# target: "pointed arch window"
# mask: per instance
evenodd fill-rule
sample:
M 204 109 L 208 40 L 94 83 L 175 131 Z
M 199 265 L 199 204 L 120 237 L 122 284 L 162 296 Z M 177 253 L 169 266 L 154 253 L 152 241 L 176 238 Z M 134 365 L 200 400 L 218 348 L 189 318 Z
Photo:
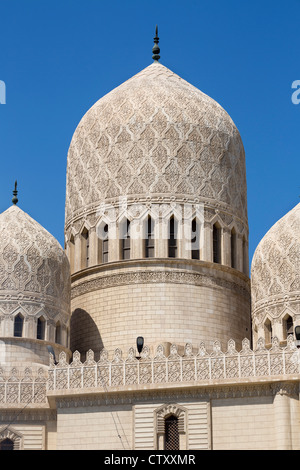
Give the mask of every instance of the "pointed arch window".
M 199 229 L 199 225 L 195 217 L 192 221 L 191 234 L 191 258 L 194 259 L 200 259 L 200 242 L 199 244 L 200 238 Z
M 108 228 L 108 224 L 106 224 L 103 228 L 104 233 L 104 237 L 102 241 L 102 261 L 103 263 L 107 263 L 108 262 L 109 252 L 109 247 Z
M 186 408 L 176 404 L 166 404 L 154 410 L 156 421 L 156 425 L 155 448 L 162 450 L 183 450 L 187 449 L 187 434 L 186 430 L 187 428 L 188 412 Z
M 14 450 L 14 441 L 8 438 L 4 439 L 0 442 L 0 450 Z
M 130 222 L 127 218 L 125 222 L 124 223 L 123 227 L 122 250 L 122 254 L 121 252 L 122 258 L 123 260 L 127 260 L 130 259 L 130 248 L 131 243 L 130 236 Z
M 61 344 L 62 338 L 62 330 L 60 322 L 58 322 L 56 323 L 55 332 L 55 343 L 60 344 Z
M 23 336 L 23 332 L 24 318 L 21 314 L 17 314 L 14 320 L 14 336 L 17 337 L 21 337 Z
M 45 331 L 46 323 L 44 318 L 43 317 L 39 317 L 37 321 L 37 339 L 44 340 L 45 338 Z
M 291 316 L 289 315 L 287 315 L 284 319 L 284 338 L 282 339 L 286 340 L 289 335 L 293 335 L 294 331 L 293 320 Z
M 149 216 L 148 216 L 146 229 L 145 246 L 145 257 L 148 258 L 154 257 L 155 244 L 154 235 L 154 223 L 151 217 Z
M 176 258 L 177 256 L 178 251 L 177 246 L 177 224 L 173 215 L 170 219 L 169 224 L 169 229 L 168 248 L 168 256 L 172 258 Z
M 221 228 L 218 224 L 214 224 L 213 227 L 213 262 L 216 263 L 221 263 Z
M 237 267 L 237 252 L 236 254 L 237 249 L 237 245 L 236 241 L 237 239 L 237 235 L 234 228 L 231 231 L 231 267 L 236 269 Z
M 23 448 L 23 436 L 20 432 L 16 432 L 14 429 L 9 426 L 10 427 L 4 427 L 4 429 L 0 430 L 0 450 L 22 450 Z
M 264 326 L 265 338 L 265 343 L 267 344 L 271 344 L 273 335 L 272 330 L 272 325 L 270 320 L 268 318 L 265 322 Z
M 178 418 L 174 415 L 173 414 L 165 418 L 165 450 L 179 450 L 179 437 Z
M 81 234 L 82 236 L 82 268 L 87 268 L 89 265 L 90 247 L 89 232 L 85 227 Z

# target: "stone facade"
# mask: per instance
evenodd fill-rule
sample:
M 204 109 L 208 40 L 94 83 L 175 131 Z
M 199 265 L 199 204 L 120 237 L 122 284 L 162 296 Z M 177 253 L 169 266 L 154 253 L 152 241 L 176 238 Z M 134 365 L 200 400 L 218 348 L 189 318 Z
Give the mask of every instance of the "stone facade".
M 271 349 L 266 348 L 261 338 L 256 351 L 251 350 L 249 341 L 245 339 L 241 351 L 237 351 L 233 340 L 229 340 L 226 353 L 221 350 L 220 343 L 216 342 L 212 351 L 207 351 L 204 344 L 200 344 L 196 352 L 191 344 L 186 345 L 182 354 L 178 354 L 178 347 L 171 344 L 170 353 L 167 357 L 163 345 L 159 345 L 154 356 L 150 356 L 149 348 L 145 346 L 140 358 L 136 358 L 135 348 L 130 348 L 126 358 L 118 348 L 111 358 L 105 350 L 96 363 L 94 351 L 88 351 L 86 360 L 82 363 L 79 352 L 74 353 L 70 363 L 66 355 L 62 351 L 55 366 L 52 358 L 48 371 L 27 369 L 23 375 L 15 368 L 11 370 L 0 370 L 0 406 L 3 426 L 0 430 L 0 437 L 15 434 L 18 448 L 49 448 L 81 450 L 92 449 L 131 450 L 163 450 L 165 438 L 164 419 L 171 414 L 177 416 L 179 423 L 180 449 L 190 451 L 204 449 L 256 449 L 283 450 L 298 449 L 300 444 L 297 423 L 300 417 L 299 400 L 299 351 L 290 335 L 286 347 L 281 347 L 275 337 Z M 16 409 L 27 401 L 31 404 L 25 414 L 15 415 Z M 13 417 L 14 426 L 5 427 L 4 423 Z M 29 426 L 25 422 L 35 415 L 35 422 Z
M 92 268 L 74 276 L 72 286 L 72 296 L 71 347 L 72 351 L 78 349 L 84 353 L 90 348 L 99 353 L 103 347 L 112 352 L 117 344 L 121 349 L 126 350 L 133 344 L 138 336 L 142 336 L 153 351 L 160 342 L 183 344 L 189 342 L 196 344 L 200 341 L 205 341 L 208 347 L 212 347 L 213 342 L 218 339 L 224 347 L 233 332 L 239 348 L 244 337 L 251 338 L 250 306 L 250 292 L 248 278 L 237 271 L 214 263 L 208 263 L 175 259 L 149 259 L 136 261 L 112 263 L 109 270 L 104 266 Z
M 257 249 L 252 266 L 252 280 L 249 279 L 247 206 L 245 156 L 241 137 L 232 120 L 219 104 L 156 61 L 151 65 L 99 100 L 83 117 L 72 138 L 67 161 L 65 253 L 53 237 L 15 205 L 0 215 L 0 447 L 18 450 L 83 450 L 144 451 L 179 450 L 183 451 L 256 449 L 279 450 L 300 449 L 299 426 L 300 418 L 299 395 L 300 353 L 294 339 L 294 327 L 299 324 L 299 205 L 270 230 Z M 144 343 L 141 352 L 137 347 L 136 337 L 143 337 Z

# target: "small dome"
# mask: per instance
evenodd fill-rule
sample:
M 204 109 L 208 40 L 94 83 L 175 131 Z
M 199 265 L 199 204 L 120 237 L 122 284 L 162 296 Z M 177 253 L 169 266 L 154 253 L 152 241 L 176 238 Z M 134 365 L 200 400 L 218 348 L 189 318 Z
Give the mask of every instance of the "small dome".
M 17 206 L 13 205 L 0 215 L 0 321 L 15 316 L 19 311 L 25 319 L 38 318 L 42 313 L 44 320 L 54 323 L 59 322 L 63 328 L 68 324 L 70 313 L 70 272 L 68 260 L 62 248 L 55 238 L 50 234 L 39 224 Z M 11 331 L 2 329 L 2 336 L 12 336 Z
M 273 310 L 272 316 L 276 317 L 280 316 L 284 308 L 283 302 L 285 302 L 285 307 L 289 302 L 289 308 L 291 312 L 299 312 L 300 274 L 300 203 L 278 221 L 267 233 L 258 245 L 253 257 L 251 269 L 251 284 L 253 316 L 259 315 L 260 310 L 268 307 L 269 311 Z
M 66 204 L 66 227 L 82 217 L 88 211 L 95 212 L 101 203 L 114 203 L 121 196 L 141 201 L 152 199 L 156 201 L 179 200 L 193 203 L 197 200 L 240 217 L 244 222 L 247 220 L 245 158 L 243 145 L 238 130 L 227 112 L 215 101 L 158 62 L 155 62 L 103 97 L 84 115 L 73 136 L 68 153 Z

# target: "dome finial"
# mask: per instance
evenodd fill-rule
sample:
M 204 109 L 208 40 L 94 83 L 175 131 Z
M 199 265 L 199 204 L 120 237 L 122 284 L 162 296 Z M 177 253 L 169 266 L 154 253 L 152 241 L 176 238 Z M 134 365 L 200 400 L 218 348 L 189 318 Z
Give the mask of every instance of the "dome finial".
M 159 52 L 160 54 L 160 49 L 158 45 L 159 41 L 158 32 L 158 27 L 156 24 L 156 30 L 154 40 L 155 45 L 153 46 L 152 50 L 153 54 L 152 57 L 154 61 L 158 61 L 160 58 Z
M 17 193 L 18 195 L 17 186 L 17 181 L 16 179 L 15 184 L 13 192 L 13 196 L 12 201 L 14 205 L 15 203 L 15 206 L 18 202 Z

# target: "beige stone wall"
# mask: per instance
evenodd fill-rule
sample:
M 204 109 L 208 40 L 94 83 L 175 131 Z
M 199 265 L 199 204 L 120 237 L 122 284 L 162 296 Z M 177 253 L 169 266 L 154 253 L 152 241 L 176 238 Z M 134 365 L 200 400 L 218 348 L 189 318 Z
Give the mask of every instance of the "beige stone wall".
M 48 366 L 50 362 L 49 353 L 47 346 L 50 345 L 53 349 L 56 357 L 58 358 L 60 352 L 64 351 L 69 356 L 70 351 L 66 348 L 62 346 L 42 340 L 38 340 L 14 337 L 10 338 L 0 338 L 0 367 L 20 367 L 20 364 L 31 367 L 37 364 Z
M 130 347 L 135 346 L 137 336 L 144 336 L 145 344 L 152 347 L 152 353 L 158 344 L 165 342 L 181 345 L 192 342 L 196 347 L 202 340 L 210 349 L 215 340 L 219 340 L 225 349 L 230 338 L 234 337 L 239 348 L 244 338 L 250 338 L 251 329 L 248 282 L 246 276 L 233 269 L 212 263 L 177 260 L 173 261 L 161 259 L 159 260 L 143 260 L 111 264 L 108 269 L 104 266 L 86 271 L 80 276 L 74 277 L 73 286 L 71 329 L 71 350 L 83 353 L 91 349 L 96 353 L 103 348 L 113 351 L 117 346 L 126 352 Z
M 135 391 L 128 389 L 116 394 L 105 393 L 78 395 L 73 393 L 57 395 L 57 450 L 83 450 L 92 449 L 115 450 L 148 450 L 159 451 L 164 449 L 164 418 L 171 413 L 178 417 L 178 423 L 180 450 L 300 450 L 299 433 L 299 403 L 297 381 L 283 382 L 274 381 L 269 383 L 241 384 L 207 387 L 167 388 L 163 389 Z
M 47 421 L 46 426 L 46 449 L 49 450 L 56 450 L 57 446 L 57 424 L 56 420 L 52 420 L 54 421 Z
M 162 410 L 184 413 L 180 427 L 180 450 L 299 450 L 299 399 L 289 394 L 289 385 L 282 387 L 255 384 L 255 388 L 241 385 L 233 387 L 217 387 L 213 389 L 183 390 L 166 390 L 132 396 L 125 392 L 115 395 L 97 395 L 57 398 L 57 421 L 52 418 L 40 421 L 29 414 L 23 418 L 19 416 L 13 424 L 9 424 L 11 416 L 19 412 L 16 410 L 0 420 L 0 439 L 8 437 L 14 440 L 18 449 L 25 450 L 147 450 L 159 451 L 163 449 L 163 437 L 157 418 L 158 413 Z
M 58 431 L 57 438 L 57 450 L 99 450 L 97 449 L 127 450 L 132 449 L 132 409 L 131 405 L 110 406 L 92 406 L 85 405 L 74 408 L 70 408 L 58 409 L 57 420 Z
M 276 449 L 276 440 L 274 437 L 273 396 L 267 397 L 257 397 L 217 399 L 212 401 L 212 441 L 214 450 L 249 450 L 253 449 L 260 450 L 272 450 Z

